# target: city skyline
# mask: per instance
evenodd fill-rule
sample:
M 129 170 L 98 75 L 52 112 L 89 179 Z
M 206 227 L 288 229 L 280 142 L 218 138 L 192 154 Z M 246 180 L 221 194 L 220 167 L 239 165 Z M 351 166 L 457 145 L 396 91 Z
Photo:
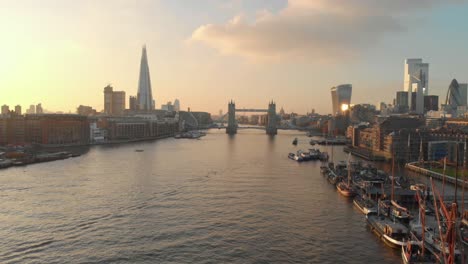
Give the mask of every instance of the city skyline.
M 402 66 L 406 58 L 421 58 L 430 65 L 431 94 L 439 95 L 443 102 L 450 82 L 454 77 L 464 84 L 468 79 L 466 63 L 468 56 L 463 47 L 468 38 L 462 27 L 463 14 L 468 8 L 466 2 L 460 1 L 413 3 L 406 7 L 404 2 L 398 1 L 369 4 L 365 1 L 352 1 L 356 7 L 367 7 L 360 10 L 350 9 L 345 16 L 355 16 L 358 11 L 363 19 L 358 25 L 350 25 L 351 29 L 366 42 L 361 43 L 345 32 L 337 31 L 343 20 L 337 19 L 327 30 L 341 34 L 340 38 L 349 38 L 349 47 L 340 46 L 315 27 L 322 17 L 310 18 L 317 13 L 331 15 L 335 18 L 343 18 L 343 11 L 336 7 L 349 5 L 338 0 L 330 2 L 316 1 L 312 4 L 306 1 L 209 1 L 188 4 L 194 12 L 189 14 L 180 1 L 164 1 L 132 3 L 128 1 L 104 1 L 97 5 L 86 2 L 45 1 L 40 4 L 29 1 L 1 1 L 0 19 L 4 28 L 0 48 L 0 67 L 2 94 L 1 104 L 26 106 L 40 102 L 52 111 L 74 112 L 78 105 L 91 105 L 99 111 L 103 109 L 102 88 L 108 83 L 129 95 L 137 95 L 140 54 L 141 45 L 146 44 L 150 51 L 148 56 L 157 108 L 164 102 L 180 99 L 183 107 L 216 113 L 220 110 L 227 111 L 227 103 L 231 98 L 241 107 L 260 107 L 272 99 L 288 111 L 306 113 L 313 108 L 320 113 L 331 113 L 329 89 L 340 83 L 350 83 L 354 86 L 353 103 L 391 103 L 396 92 L 403 90 Z M 289 37 L 283 30 L 290 29 L 305 30 L 297 17 L 302 14 L 306 22 L 311 22 L 310 32 L 304 38 L 294 39 L 298 43 L 285 43 L 269 46 L 264 42 L 280 36 Z M 449 50 L 441 49 L 439 43 L 456 31 L 458 40 Z M 373 21 L 372 12 L 379 14 L 388 7 L 388 15 L 382 15 L 387 21 Z M 271 25 L 278 25 L 278 36 L 271 36 L 266 33 Z M 245 39 L 248 30 L 256 33 L 257 39 Z M 329 48 L 319 45 L 318 40 L 325 40 L 330 44 Z M 370 22 L 377 22 L 374 28 L 368 28 Z M 113 21 L 120 21 L 116 30 Z M 247 46 L 249 40 L 254 46 Z

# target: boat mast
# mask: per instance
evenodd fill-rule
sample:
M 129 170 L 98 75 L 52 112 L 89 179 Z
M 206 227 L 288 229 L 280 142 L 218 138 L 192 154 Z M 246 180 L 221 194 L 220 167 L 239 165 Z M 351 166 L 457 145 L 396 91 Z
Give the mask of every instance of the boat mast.
M 391 196 L 391 200 L 394 201 L 394 184 L 395 178 L 394 169 L 395 157 L 393 152 L 392 159 L 392 187 Z
M 457 196 L 458 179 L 458 148 L 458 142 L 457 141 L 456 146 L 455 159 L 456 157 L 455 164 L 455 192 L 454 203 L 457 204 L 458 204 L 457 199 L 458 201 Z
M 445 155 L 444 160 L 443 174 L 442 179 L 442 195 L 444 198 L 445 182 L 446 166 L 446 162 L 447 158 Z
M 350 188 L 351 174 L 351 165 L 350 163 L 351 151 L 348 155 L 348 189 Z
M 464 206 L 465 200 L 464 196 L 465 192 L 465 181 L 466 165 L 466 161 L 467 147 L 467 143 L 465 138 L 464 147 L 464 151 L 462 175 L 463 182 L 462 189 L 462 217 L 464 214 Z
M 446 255 L 445 245 L 445 241 L 444 237 L 442 233 L 442 227 L 440 218 L 439 214 L 439 210 L 437 206 L 437 202 L 436 191 L 437 191 L 434 187 L 434 185 L 432 177 L 430 179 L 433 193 L 433 197 L 434 209 L 436 213 L 437 225 L 438 223 L 439 236 L 441 240 L 441 249 L 444 260 L 444 263 L 448 263 L 448 259 Z M 439 202 L 441 202 L 441 208 L 443 205 L 443 200 Z
M 425 199 L 423 194 L 422 197 L 419 190 L 416 192 L 419 204 L 419 218 L 422 229 L 422 233 L 421 250 L 421 256 L 424 256 L 425 250 L 425 208 L 426 204 Z

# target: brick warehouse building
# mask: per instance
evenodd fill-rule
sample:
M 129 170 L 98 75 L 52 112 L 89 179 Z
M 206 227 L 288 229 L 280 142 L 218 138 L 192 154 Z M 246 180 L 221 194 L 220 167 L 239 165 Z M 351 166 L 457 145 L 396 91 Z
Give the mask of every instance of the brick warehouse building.
M 27 144 L 54 145 L 58 146 L 63 145 L 84 145 L 89 144 L 89 123 L 86 116 L 67 114 L 41 114 L 37 115 L 32 115 L 5 117 L 0 120 L 0 145 L 15 144 Z
M 67 114 L 49 114 L 45 115 L 26 115 L 25 120 L 26 142 L 47 145 L 84 145 L 89 143 L 89 123 L 86 116 Z

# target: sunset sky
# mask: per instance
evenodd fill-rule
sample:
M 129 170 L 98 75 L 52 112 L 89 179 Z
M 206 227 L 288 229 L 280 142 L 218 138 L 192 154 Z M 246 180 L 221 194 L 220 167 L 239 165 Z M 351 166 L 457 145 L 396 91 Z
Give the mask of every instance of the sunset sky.
M 391 103 L 397 91 L 403 88 L 403 67 L 405 58 L 421 58 L 430 64 L 429 75 L 429 93 L 439 95 L 442 102 L 451 79 L 456 78 L 460 82 L 468 82 L 468 2 L 460 0 L 437 1 L 399 0 L 166 0 L 0 0 L 0 104 L 22 105 L 25 110 L 29 104 L 42 103 L 44 108 L 54 111 L 75 111 L 79 104 L 94 106 L 98 111 L 103 109 L 103 89 L 109 82 L 117 90 L 124 90 L 127 96 L 136 95 L 141 47 L 146 43 L 154 98 L 159 109 L 161 104 L 179 98 L 182 108 L 217 113 L 221 109 L 226 113 L 228 100 L 234 99 L 239 107 L 266 108 L 269 100 L 276 100 L 278 108 L 303 113 L 313 108 L 322 113 L 331 113 L 330 87 L 347 82 L 353 85 L 352 103 Z

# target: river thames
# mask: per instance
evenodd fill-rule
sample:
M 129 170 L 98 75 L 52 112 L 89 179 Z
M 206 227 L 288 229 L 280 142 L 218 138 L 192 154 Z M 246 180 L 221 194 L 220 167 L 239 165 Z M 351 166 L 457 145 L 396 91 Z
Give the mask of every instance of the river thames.
M 223 130 L 209 130 L 207 135 L 200 140 L 172 139 L 108 146 L 95 146 L 82 156 L 65 160 L 0 170 L 0 263 L 313 263 L 401 263 L 400 253 L 385 246 L 367 227 L 364 215 L 354 208 L 351 201 L 339 195 L 320 173 L 320 162 L 297 163 L 287 158 L 289 152 L 309 148 L 308 139 L 301 131 L 280 131 L 276 137 L 270 137 L 260 130 L 240 130 L 236 136 L 227 136 Z M 334 148 L 335 161 L 347 159 L 340 146 Z M 296 136 L 300 139 L 296 148 L 291 143 Z

